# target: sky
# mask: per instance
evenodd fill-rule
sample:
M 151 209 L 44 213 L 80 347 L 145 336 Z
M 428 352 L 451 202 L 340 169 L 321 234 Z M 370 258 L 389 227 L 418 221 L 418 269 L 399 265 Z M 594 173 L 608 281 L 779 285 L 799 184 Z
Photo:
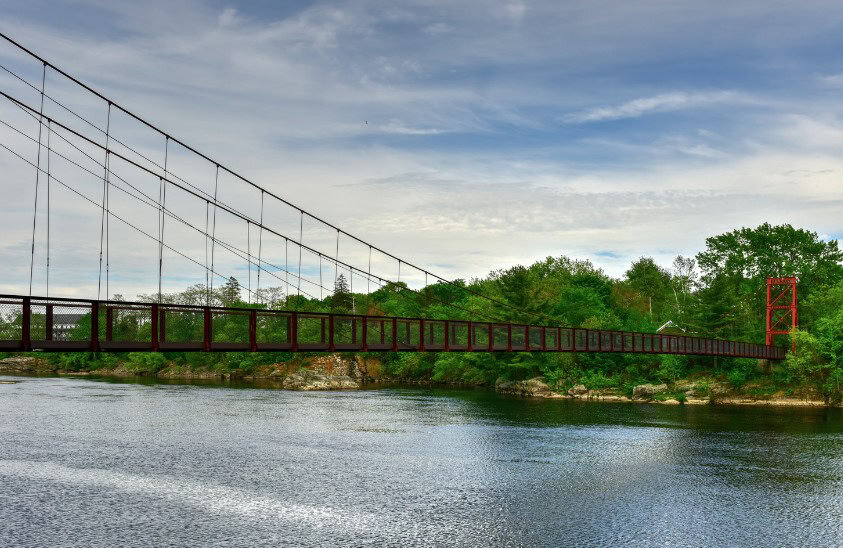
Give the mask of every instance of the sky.
M 651 0 L 462 2 L 414 1 L 223 2 L 198 0 L 149 2 L 0 0 L 0 30 L 181 140 L 295 204 L 408 261 L 449 278 L 482 276 L 493 270 L 560 255 L 589 260 L 619 278 L 633 259 L 650 255 L 667 268 L 676 255 L 691 256 L 705 248 L 705 237 L 767 221 L 804 227 L 829 240 L 843 236 L 843 4 L 836 1 L 682 1 Z M 51 292 L 86 297 L 97 291 L 100 219 L 56 190 Z M 28 289 L 35 170 L 0 148 L 0 210 L 0 258 L 8 272 L 0 291 L 18 293 Z M 128 295 L 156 290 L 157 246 L 131 243 L 116 228 L 111 244 L 115 288 Z M 201 269 L 180 267 L 168 259 L 167 287 L 205 281 Z M 334 255 L 333 235 L 305 226 L 302 237 L 329 256 Z M 0 59 L 38 80 L 40 67 L 27 67 L 8 45 L 0 43 Z M 38 212 L 36 291 L 44 281 L 43 213 Z M 365 269 L 365 251 L 342 242 L 341 255 Z M 185 161 L 183 172 L 208 184 L 213 174 Z M 291 234 L 299 227 L 297 217 L 268 216 Z M 204 238 L 179 242 L 202 261 Z M 395 278 L 397 265 L 381 260 L 375 267 L 385 277 Z M 106 107 L 84 103 L 103 125 Z M 231 190 L 254 210 L 260 198 Z M 158 146 L 132 129 L 146 151 Z M 403 278 L 416 285 L 423 279 L 405 268 Z M 241 276 L 249 269 L 220 262 Z M 7 101 L 0 115 L 17 116 Z M 15 87 L 8 78 L 0 80 L 3 91 Z M 315 262 L 302 271 L 316 277 Z M 205 223 L 201 203 L 195 222 Z M 26 100 L 37 107 L 36 94 Z

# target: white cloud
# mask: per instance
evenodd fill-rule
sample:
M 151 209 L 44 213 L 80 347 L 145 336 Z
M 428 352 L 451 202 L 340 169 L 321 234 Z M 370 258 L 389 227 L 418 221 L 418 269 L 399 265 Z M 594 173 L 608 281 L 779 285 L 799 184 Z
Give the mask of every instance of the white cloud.
M 743 71 L 749 49 L 753 59 L 780 58 L 782 42 L 811 44 L 816 38 L 815 20 L 828 18 L 800 5 L 777 7 L 781 16 L 767 22 L 768 3 L 721 3 L 701 11 L 657 2 L 611 2 L 598 11 L 588 2 L 530 2 L 530 6 L 419 2 L 384 11 L 369 2 L 321 1 L 286 14 L 257 13 L 235 3 L 227 10 L 196 0 L 182 4 L 82 3 L 91 26 L 73 27 L 47 17 L 62 15 L 59 7 L 24 17 L 27 1 L 4 12 L 4 30 L 173 134 L 286 198 L 396 254 L 425 266 L 447 263 L 444 275 L 468 277 L 512 264 L 560 254 L 592 258 L 600 249 L 617 252 L 619 259 L 594 258 L 612 274 L 621 274 L 629 257 L 694 253 L 710 234 L 767 220 L 800 224 L 831 235 L 843 232 L 840 216 L 843 128 L 840 105 L 817 94 L 816 74 L 778 68 L 781 82 L 808 82 L 776 102 L 778 90 L 755 86 L 749 75 L 732 89 L 701 90 L 664 67 L 694 58 L 700 47 Z M 91 296 L 96 290 L 99 226 L 98 210 L 56 190 L 52 288 L 67 295 Z M 20 293 L 28 281 L 33 173 L 0 152 L 0 191 L 6 197 L 0 222 L 0 264 L 6 265 L 3 290 Z M 118 291 L 128 295 L 155 289 L 157 247 L 125 229 L 123 253 L 111 258 Z M 657 131 L 645 116 L 694 108 L 729 109 L 731 125 L 714 119 L 703 128 L 673 127 Z M 205 189 L 213 188 L 213 172 L 171 149 L 170 168 Z M 164 264 L 174 290 L 191 277 L 204 282 L 203 269 L 169 258 Z M 116 120 L 118 130 L 127 132 L 151 158 L 164 156 L 161 140 Z M 115 198 L 114 208 L 156 233 L 155 213 Z M 225 182 L 226 199 L 258 216 L 259 196 Z M 280 207 L 266 213 L 276 227 L 297 238 L 299 218 Z M 170 226 L 167 235 L 202 261 L 205 243 Z M 305 240 L 333 255 L 336 236 L 305 225 Z M 636 118 L 635 133 L 610 132 L 586 122 Z M 246 229 L 226 220 L 220 230 L 246 249 Z M 104 123 L 105 106 L 80 100 L 84 113 Z M 204 226 L 204 209 L 184 202 L 184 214 Z M 218 269 L 243 275 L 242 260 L 218 261 Z M 102 182 L 80 178 L 72 179 L 96 198 Z M 36 271 L 43 270 L 43 223 L 39 221 Z M 264 252 L 280 261 L 284 248 L 264 241 Z M 344 240 L 340 253 L 362 259 L 361 252 Z M 749 19 L 765 22 L 756 35 L 744 23 Z M 385 261 L 377 267 L 390 276 L 396 266 Z M 710 41 L 710 24 L 720 29 L 716 43 Z M 27 76 L 39 78 L 37 64 Z M 48 76 L 48 89 L 60 90 Z M 777 32 L 779 19 L 788 32 Z
M 562 120 L 568 123 L 578 123 L 597 122 L 632 118 L 636 118 L 651 113 L 666 112 L 725 103 L 731 103 L 747 100 L 744 96 L 732 91 L 714 91 L 712 92 L 673 92 L 635 99 L 615 106 L 599 107 L 565 115 Z
M 449 132 L 447 130 L 436 128 L 432 128 L 410 127 L 397 120 L 393 120 L 386 124 L 378 126 L 378 129 L 382 132 L 390 134 L 407 135 L 438 135 Z
M 823 84 L 830 87 L 843 87 L 843 73 L 838 74 L 824 75 L 819 77 L 819 81 Z

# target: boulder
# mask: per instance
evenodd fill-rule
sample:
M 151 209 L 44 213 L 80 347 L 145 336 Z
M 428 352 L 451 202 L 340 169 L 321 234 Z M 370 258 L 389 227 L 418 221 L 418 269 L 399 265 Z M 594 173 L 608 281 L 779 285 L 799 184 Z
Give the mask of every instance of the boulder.
M 542 377 L 536 377 L 531 379 L 522 381 L 508 381 L 502 378 L 498 379 L 495 386 L 497 392 L 507 394 L 511 394 L 526 397 L 555 398 L 561 396 L 553 391 L 544 381 Z
M 651 399 L 656 395 L 662 393 L 667 392 L 668 388 L 666 384 L 652 385 L 654 384 L 642 384 L 634 387 L 633 392 L 633 399 Z
M 301 370 L 297 372 L 287 375 L 282 383 L 282 387 L 286 389 L 307 391 L 314 390 L 331 390 L 354 389 L 360 388 L 358 383 L 348 375 L 326 375 L 308 370 Z
M 589 391 L 583 384 L 579 384 L 575 386 L 568 390 L 568 394 L 573 397 L 582 397 L 588 395 Z

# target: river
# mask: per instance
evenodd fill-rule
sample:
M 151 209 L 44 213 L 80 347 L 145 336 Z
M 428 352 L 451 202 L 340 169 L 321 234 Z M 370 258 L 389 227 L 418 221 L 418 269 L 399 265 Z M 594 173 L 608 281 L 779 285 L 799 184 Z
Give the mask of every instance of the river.
M 839 409 L 641 405 L 509 398 L 483 390 L 396 388 L 342 392 L 303 393 L 228 385 L 122 383 L 70 378 L 0 377 L 18 384 L 0 384 L 0 546 L 260 546 L 517 546 L 618 545 L 673 546 L 843 545 L 843 415 Z

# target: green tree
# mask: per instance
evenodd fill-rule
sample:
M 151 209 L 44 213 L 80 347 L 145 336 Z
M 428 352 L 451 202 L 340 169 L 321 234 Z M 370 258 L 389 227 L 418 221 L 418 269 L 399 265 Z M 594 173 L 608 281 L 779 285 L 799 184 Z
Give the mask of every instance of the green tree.
M 353 302 L 352 299 L 353 297 L 350 291 L 346 279 L 343 274 L 340 274 L 336 279 L 330 305 L 333 312 L 342 312 L 347 313 L 352 311 Z
M 723 294 L 737 301 L 731 304 L 738 313 L 733 323 L 740 333 L 746 334 L 757 331 L 764 321 L 767 277 L 797 276 L 799 280 L 799 293 L 801 298 L 843 280 L 843 253 L 839 249 L 837 241 L 822 241 L 815 232 L 795 228 L 788 224 L 775 226 L 765 223 L 755 228 L 743 228 L 706 239 L 706 250 L 697 255 L 697 261 L 702 272 L 702 282 L 709 287 L 717 286 L 723 289 L 730 288 Z
M 224 285 L 216 291 L 216 296 L 223 306 L 234 306 L 242 302 L 241 299 L 241 289 L 238 280 L 232 276 L 228 278 L 228 279 Z
M 625 275 L 626 284 L 645 298 L 649 314 L 658 318 L 662 318 L 664 313 L 668 296 L 671 291 L 671 277 L 669 272 L 655 263 L 652 257 L 642 257 L 632 263 Z

